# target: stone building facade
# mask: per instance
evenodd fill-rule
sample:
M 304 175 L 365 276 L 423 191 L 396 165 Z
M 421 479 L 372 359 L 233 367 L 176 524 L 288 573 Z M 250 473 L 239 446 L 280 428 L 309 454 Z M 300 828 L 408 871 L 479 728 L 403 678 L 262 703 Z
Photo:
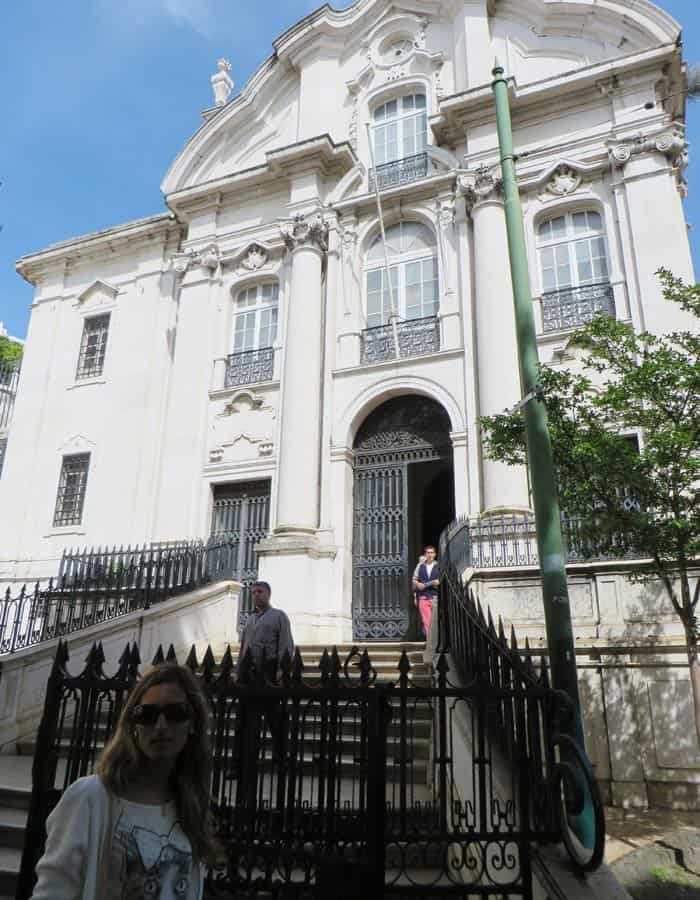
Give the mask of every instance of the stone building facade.
M 212 80 L 217 104 L 172 164 L 162 185 L 167 212 L 48 247 L 17 262 L 18 272 L 36 287 L 13 423 L 0 484 L 0 523 L 0 581 L 21 581 L 53 574 L 64 547 L 161 543 L 226 534 L 235 544 L 237 577 L 267 577 L 290 614 L 299 640 L 322 642 L 403 637 L 411 631 L 409 579 L 418 551 L 458 514 L 486 519 L 529 510 L 527 472 L 492 463 L 483 453 L 478 418 L 511 407 L 520 399 L 510 279 L 490 74 L 496 56 L 509 74 L 540 358 L 566 366 L 570 330 L 599 310 L 655 332 L 688 325 L 682 313 L 664 303 L 654 272 L 662 264 L 688 280 L 694 278 L 681 199 L 685 187 L 684 69 L 677 22 L 648 0 L 552 3 L 538 0 L 362 0 L 342 12 L 324 6 L 278 37 L 270 56 L 234 98 L 225 60 Z M 380 186 L 387 253 L 381 238 L 374 184 Z M 600 615 L 594 590 L 590 618 Z

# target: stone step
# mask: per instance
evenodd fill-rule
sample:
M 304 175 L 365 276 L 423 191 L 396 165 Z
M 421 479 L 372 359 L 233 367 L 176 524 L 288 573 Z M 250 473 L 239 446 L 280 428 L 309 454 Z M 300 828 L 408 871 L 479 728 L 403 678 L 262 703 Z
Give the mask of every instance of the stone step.
M 21 863 L 21 849 L 13 847 L 9 848 L 0 846 L 0 892 L 7 895 L 14 897 Z
M 24 836 L 27 820 L 28 810 L 4 806 L 0 806 L 0 847 L 13 848 L 21 849 L 24 841 Z M 27 795 L 27 803 L 29 798 Z

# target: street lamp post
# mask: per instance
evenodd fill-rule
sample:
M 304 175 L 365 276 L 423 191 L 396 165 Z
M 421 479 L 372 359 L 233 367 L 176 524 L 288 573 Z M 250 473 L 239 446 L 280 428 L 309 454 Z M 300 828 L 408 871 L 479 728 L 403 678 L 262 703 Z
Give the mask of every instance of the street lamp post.
M 545 405 L 539 394 L 539 364 L 521 205 L 516 176 L 507 80 L 502 67 L 497 63 L 493 71 L 494 80 L 492 85 L 495 97 L 509 252 L 514 300 L 516 332 L 528 455 L 542 583 L 546 631 L 553 686 L 565 692 L 572 702 L 574 709 L 568 732 L 583 749 L 584 743 L 571 616 L 554 464 Z M 584 846 L 592 847 L 594 828 L 590 805 L 587 803 L 582 814 L 576 817 L 575 828 Z

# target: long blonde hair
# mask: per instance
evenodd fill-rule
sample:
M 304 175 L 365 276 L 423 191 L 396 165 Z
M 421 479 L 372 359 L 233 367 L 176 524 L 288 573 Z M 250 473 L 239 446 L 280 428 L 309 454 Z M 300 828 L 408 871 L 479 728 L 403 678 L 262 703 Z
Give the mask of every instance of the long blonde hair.
M 165 663 L 155 667 L 136 683 L 123 708 L 114 734 L 102 753 L 96 770 L 106 787 L 118 796 L 126 792 L 134 773 L 144 764 L 145 758 L 135 741 L 132 718 L 133 710 L 152 686 L 162 684 L 176 684 L 182 689 L 193 712 L 192 731 L 183 750 L 178 757 L 171 779 L 171 784 L 179 823 L 190 842 L 194 857 L 199 861 L 212 862 L 218 856 L 219 848 L 213 837 L 211 825 L 210 794 L 212 755 L 209 737 L 210 710 L 206 699 L 196 678 L 188 668 L 171 663 Z

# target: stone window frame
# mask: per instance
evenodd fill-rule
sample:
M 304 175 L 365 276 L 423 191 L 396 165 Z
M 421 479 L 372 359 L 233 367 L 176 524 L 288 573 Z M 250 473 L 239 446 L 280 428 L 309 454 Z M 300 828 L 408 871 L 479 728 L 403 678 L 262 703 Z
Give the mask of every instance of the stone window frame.
M 435 267 L 436 305 L 434 316 L 439 317 L 440 312 L 441 290 L 438 234 L 432 224 L 417 218 L 402 218 L 392 222 L 386 228 L 387 234 L 394 228 L 403 224 L 415 224 L 421 226 L 431 233 L 434 242 L 431 254 L 427 249 L 415 254 L 400 254 L 398 265 L 404 266 L 413 262 L 422 262 L 433 258 Z M 366 328 L 381 327 L 389 322 L 383 322 L 378 326 L 369 326 L 369 305 L 368 276 L 370 272 L 379 271 L 384 272 L 386 267 L 383 255 L 376 263 L 368 264 L 368 257 L 372 248 L 381 236 L 379 226 L 375 225 L 371 230 L 365 243 L 362 268 L 363 278 L 363 309 Z M 413 321 L 406 318 L 405 277 L 399 274 L 397 299 L 397 311 L 400 321 Z M 391 257 L 389 258 L 390 268 L 393 268 Z M 382 286 L 384 281 L 384 276 L 382 276 Z
M 228 349 L 229 355 L 277 347 L 280 335 L 280 325 L 281 285 L 278 278 L 269 276 L 251 280 L 246 280 L 234 286 L 232 293 L 233 305 Z M 237 323 L 241 317 L 250 313 L 255 312 L 254 341 L 252 346 L 236 348 Z M 261 324 L 261 314 L 268 310 L 274 310 L 274 333 L 270 340 L 264 344 L 260 342 Z M 244 307 L 239 305 L 242 295 L 255 290 L 258 297 L 255 303 Z M 273 302 L 263 302 L 262 290 L 269 285 L 276 287 L 276 295 Z

